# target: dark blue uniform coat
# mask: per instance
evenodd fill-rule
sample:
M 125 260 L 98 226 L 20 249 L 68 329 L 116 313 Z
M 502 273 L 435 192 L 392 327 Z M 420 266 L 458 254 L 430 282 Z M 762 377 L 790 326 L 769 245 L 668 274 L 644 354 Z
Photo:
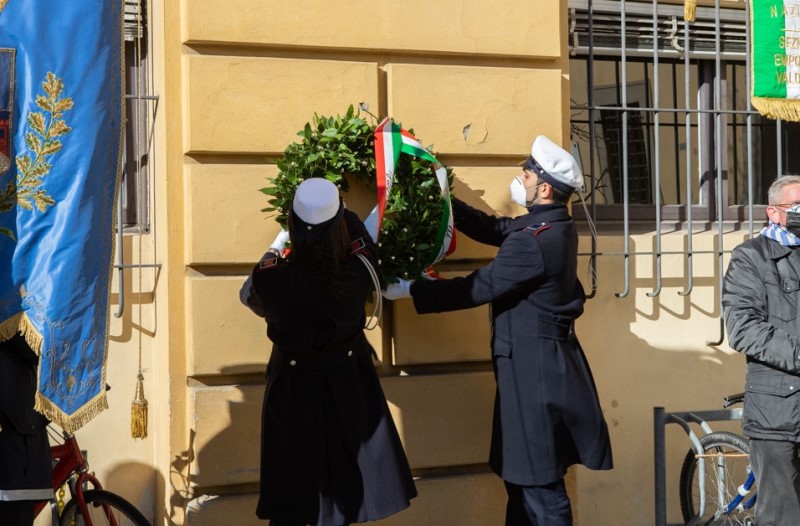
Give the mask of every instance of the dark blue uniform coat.
M 53 497 L 50 450 L 46 427 L 49 423 L 46 418 L 34 410 L 37 376 L 38 358 L 20 335 L 16 334 L 11 339 L 0 342 L 0 501 L 25 500 L 46 500 Z
M 565 205 L 539 205 L 531 207 L 529 214 L 513 219 L 490 216 L 454 199 L 455 222 L 457 229 L 478 242 L 501 247 L 493 262 L 465 277 L 438 281 L 418 280 L 410 287 L 415 307 L 418 313 L 451 311 L 491 303 L 493 362 L 497 384 L 490 461 L 492 469 L 506 481 L 519 485 L 542 485 L 561 479 L 570 465 L 578 463 L 593 469 L 611 469 L 612 457 L 608 433 L 589 366 L 574 331 L 574 321 L 583 313 L 584 291 L 577 277 L 577 232 Z
M 379 519 L 406 508 L 416 492 L 409 466 L 372 362 L 372 349 L 364 336 L 365 304 L 373 289 L 373 283 L 363 262 L 353 255 L 346 264 L 344 282 L 347 297 L 338 299 L 329 296 L 309 285 L 296 265 L 268 253 L 256 267 L 241 292 L 242 301 L 268 322 L 267 335 L 274 345 L 267 370 L 267 383 L 262 416 L 261 480 L 257 516 L 287 523 L 325 526 Z M 374 260 L 374 245 L 355 214 L 344 212 L 352 238 L 366 244 L 363 253 Z

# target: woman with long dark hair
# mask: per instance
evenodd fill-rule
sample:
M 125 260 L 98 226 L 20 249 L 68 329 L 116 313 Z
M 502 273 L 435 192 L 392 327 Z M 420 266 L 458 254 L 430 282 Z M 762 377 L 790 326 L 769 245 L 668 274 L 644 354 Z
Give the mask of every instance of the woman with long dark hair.
M 375 247 L 359 217 L 345 208 L 334 184 L 318 177 L 299 184 L 289 217 L 290 252 L 284 257 L 280 238 L 256 266 L 240 292 L 242 302 L 267 321 L 267 337 L 274 343 L 267 369 L 267 382 L 262 418 L 260 497 L 256 512 L 259 518 L 271 520 L 271 526 L 339 526 L 380 519 L 406 508 L 416 493 L 410 469 L 372 362 L 373 350 L 364 336 L 365 304 L 373 289 L 370 267 L 376 262 Z

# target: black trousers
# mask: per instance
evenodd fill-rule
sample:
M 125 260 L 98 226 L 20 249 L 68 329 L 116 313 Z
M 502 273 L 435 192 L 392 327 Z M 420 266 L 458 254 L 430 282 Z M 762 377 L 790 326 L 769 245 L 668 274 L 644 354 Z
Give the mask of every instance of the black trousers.
M 0 523 L 4 526 L 32 526 L 34 521 L 34 509 L 35 501 L 25 500 L 19 501 L 0 501 Z
M 797 526 L 800 522 L 800 444 L 792 442 L 750 439 L 750 458 L 756 479 L 757 493 L 755 516 L 757 526 Z
M 520 486 L 507 482 L 505 484 L 508 497 L 505 526 L 572 526 L 573 522 L 570 502 L 563 478 L 552 483 L 540 486 Z

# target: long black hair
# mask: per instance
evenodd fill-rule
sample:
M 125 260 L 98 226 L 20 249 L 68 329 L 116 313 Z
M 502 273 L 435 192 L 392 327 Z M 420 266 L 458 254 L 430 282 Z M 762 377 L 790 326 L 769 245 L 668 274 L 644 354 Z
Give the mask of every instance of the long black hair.
M 345 264 L 352 254 L 351 241 L 343 215 L 339 213 L 333 218 L 324 235 L 311 237 L 306 236 L 303 226 L 299 225 L 296 216 L 289 218 L 289 231 L 291 242 L 291 250 L 288 256 L 289 261 L 301 268 L 301 274 L 304 281 L 327 294 L 336 298 L 343 298 L 348 292 L 344 282 Z M 318 224 L 315 228 L 322 226 Z

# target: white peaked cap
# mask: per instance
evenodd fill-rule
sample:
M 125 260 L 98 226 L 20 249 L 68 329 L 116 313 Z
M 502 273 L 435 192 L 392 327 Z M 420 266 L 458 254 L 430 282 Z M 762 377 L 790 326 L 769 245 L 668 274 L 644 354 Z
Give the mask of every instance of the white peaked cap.
M 525 168 L 533 171 L 545 181 L 564 193 L 570 193 L 583 186 L 583 176 L 580 168 L 573 156 L 546 136 L 540 135 L 532 142 L 531 155 L 525 163 Z
M 316 225 L 332 219 L 336 216 L 340 206 L 340 199 L 337 187 L 331 182 L 323 178 L 315 177 L 303 181 L 298 187 L 294 196 L 292 207 L 295 215 L 304 222 L 311 225 Z

